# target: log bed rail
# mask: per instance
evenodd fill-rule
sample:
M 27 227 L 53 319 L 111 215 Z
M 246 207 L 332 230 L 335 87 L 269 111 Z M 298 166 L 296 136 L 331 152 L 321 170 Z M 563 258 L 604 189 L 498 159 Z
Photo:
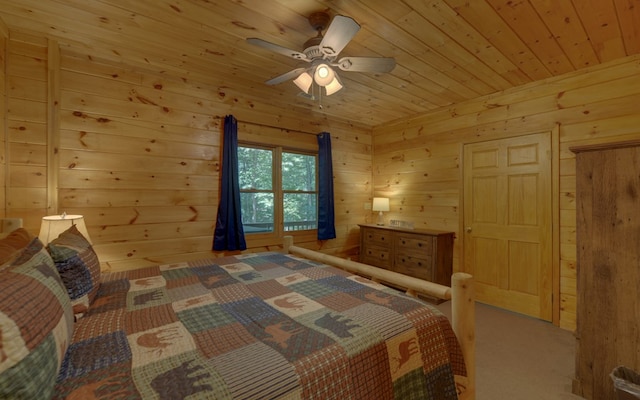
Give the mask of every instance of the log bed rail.
M 450 287 L 423 280 L 380 268 L 300 247 L 293 245 L 293 236 L 285 236 L 283 243 L 284 252 L 312 260 L 328 264 L 371 279 L 378 282 L 385 282 L 405 288 L 407 294 L 415 297 L 419 293 L 445 300 L 451 300 L 452 314 L 452 327 L 460 343 L 467 368 L 468 380 L 465 390 L 461 396 L 460 400 L 475 400 L 475 307 L 473 277 L 469 274 L 460 272 L 453 273 Z

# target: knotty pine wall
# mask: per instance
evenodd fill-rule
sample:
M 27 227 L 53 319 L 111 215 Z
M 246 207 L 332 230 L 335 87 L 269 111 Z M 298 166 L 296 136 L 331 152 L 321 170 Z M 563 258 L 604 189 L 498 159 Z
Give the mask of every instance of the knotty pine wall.
M 576 320 L 576 255 L 575 158 L 569 147 L 576 145 L 634 139 L 640 138 L 640 56 L 623 59 L 554 79 L 550 79 L 482 98 L 408 120 L 374 128 L 373 177 L 374 195 L 390 197 L 390 211 L 386 217 L 414 221 L 417 228 L 428 228 L 448 230 L 459 233 L 462 215 L 460 194 L 463 186 L 461 164 L 462 144 L 539 132 L 557 131 L 557 141 L 554 145 L 559 153 L 559 168 L 552 173 L 559 187 L 558 211 L 559 218 L 554 223 L 559 234 L 555 241 L 557 249 L 555 293 L 560 299 L 554 318 L 561 327 L 574 329 Z M 459 269 L 462 247 L 459 238 L 455 246 L 455 269 Z
M 37 235 L 42 216 L 63 213 L 84 215 L 90 236 L 105 270 L 119 270 L 216 255 L 210 252 L 219 196 L 223 116 L 231 113 L 239 120 L 239 139 L 275 141 L 302 148 L 317 147 L 315 132 L 328 131 L 332 136 L 336 208 L 337 239 L 319 243 L 312 235 L 295 239 L 300 245 L 344 256 L 358 254 L 358 224 L 371 219 L 370 211 L 365 211 L 363 204 L 371 201 L 371 129 L 342 121 L 336 121 L 316 112 L 298 112 L 269 105 L 252 103 L 249 94 L 244 100 L 233 96 L 230 81 L 224 87 L 205 80 L 130 66 L 94 56 L 31 33 L 0 30 L 8 40 L 0 40 L 0 50 L 7 67 L 0 74 L 0 95 L 4 102 L 0 126 L 7 153 L 2 159 L 3 176 L 8 178 L 2 215 L 10 217 L 23 217 L 26 229 Z M 250 252 L 277 248 L 279 243 L 249 241 Z
M 5 24 L 0 18 L 0 110 L 1 110 L 6 110 L 6 101 L 7 93 L 5 76 L 6 76 L 6 52 L 9 33 Z M 7 170 L 6 165 L 7 161 L 6 154 L 6 147 L 7 143 L 6 136 L 6 112 L 0 111 L 0 186 L 3 190 L 0 190 L 0 204 L 5 204 L 6 180 L 6 174 Z M 5 212 L 4 208 L 1 213 Z

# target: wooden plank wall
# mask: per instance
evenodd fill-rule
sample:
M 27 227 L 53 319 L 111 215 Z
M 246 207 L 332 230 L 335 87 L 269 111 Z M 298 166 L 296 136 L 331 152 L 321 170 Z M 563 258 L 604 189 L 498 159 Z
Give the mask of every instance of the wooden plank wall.
M 6 110 L 7 104 L 6 98 L 7 98 L 6 66 L 7 52 L 7 45 L 9 33 L 7 27 L 0 18 L 0 110 Z M 7 170 L 6 166 L 7 160 L 6 156 L 7 136 L 6 127 L 7 125 L 6 112 L 0 111 L 0 183 L 2 190 L 0 190 L 0 204 L 5 204 L 6 194 L 6 178 Z M 5 217 L 6 210 L 4 206 L 0 211 L 0 217 Z
M 48 43 L 46 38 L 10 32 L 8 44 L 6 76 L 7 84 L 7 146 L 7 176 L 5 209 L 8 217 L 23 217 L 25 227 L 36 235 L 39 231 L 41 217 L 47 214 L 48 201 L 47 196 L 47 81 Z
M 461 213 L 460 194 L 463 184 L 461 178 L 461 152 L 463 143 L 502 138 L 559 129 L 559 143 L 554 144 L 559 152 L 559 170 L 554 172 L 554 179 L 559 181 L 559 218 L 555 222 L 559 235 L 555 242 L 559 246 L 557 286 L 560 298 L 556 321 L 565 329 L 574 329 L 576 320 L 576 259 L 575 158 L 569 147 L 574 145 L 640 138 L 640 57 L 635 56 L 619 60 L 581 71 L 527 85 L 411 119 L 374 128 L 373 180 L 375 196 L 390 196 L 391 210 L 386 217 L 414 221 L 416 228 L 444 229 L 459 232 Z M 454 268 L 458 270 L 462 251 L 460 240 L 456 240 Z
M 282 109 L 280 115 L 253 109 L 269 109 L 270 105 L 243 103 L 226 95 L 221 88 L 206 81 L 165 72 L 135 68 L 85 53 L 29 33 L 10 31 L 7 74 L 8 90 L 7 119 L 10 154 L 8 196 L 4 207 L 8 215 L 24 217 L 27 229 L 37 235 L 42 215 L 63 213 L 85 215 L 88 230 L 104 269 L 119 270 L 216 255 L 210 251 L 218 203 L 223 116 L 231 113 L 239 120 L 239 137 L 281 138 L 293 146 L 316 139 L 308 133 L 330 132 L 332 136 L 335 183 L 337 240 L 322 242 L 308 236 L 298 245 L 344 256 L 358 254 L 358 225 L 371 216 L 362 205 L 371 201 L 371 128 L 342 121 L 330 120 L 321 114 Z M 258 251 L 278 247 L 278 243 L 260 243 L 248 251 Z

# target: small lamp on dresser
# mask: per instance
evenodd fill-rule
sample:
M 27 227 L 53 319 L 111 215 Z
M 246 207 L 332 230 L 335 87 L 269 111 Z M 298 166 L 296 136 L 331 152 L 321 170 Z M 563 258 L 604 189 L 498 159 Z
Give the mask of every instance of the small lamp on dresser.
M 72 225 L 76 225 L 79 232 L 86 238 L 89 243 L 92 243 L 86 227 L 84 219 L 82 215 L 68 215 L 64 213 L 60 215 L 45 216 L 42 220 L 39 238 L 45 246 L 49 243 L 54 240 L 62 233 L 69 229 Z
M 389 198 L 373 197 L 372 211 L 379 211 L 376 224 L 381 226 L 384 225 L 384 219 L 383 212 L 389 212 Z

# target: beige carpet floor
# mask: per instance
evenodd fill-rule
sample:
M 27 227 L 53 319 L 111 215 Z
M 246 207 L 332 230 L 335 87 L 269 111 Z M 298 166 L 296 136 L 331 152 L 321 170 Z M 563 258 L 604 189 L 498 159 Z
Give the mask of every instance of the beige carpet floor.
M 572 332 L 558 328 L 550 323 L 482 304 L 476 304 L 476 350 L 477 400 L 578 400 L 582 398 L 571 393 L 571 388 L 574 372 L 575 340 Z M 446 302 L 436 306 L 444 313 L 451 317 L 450 302 Z

